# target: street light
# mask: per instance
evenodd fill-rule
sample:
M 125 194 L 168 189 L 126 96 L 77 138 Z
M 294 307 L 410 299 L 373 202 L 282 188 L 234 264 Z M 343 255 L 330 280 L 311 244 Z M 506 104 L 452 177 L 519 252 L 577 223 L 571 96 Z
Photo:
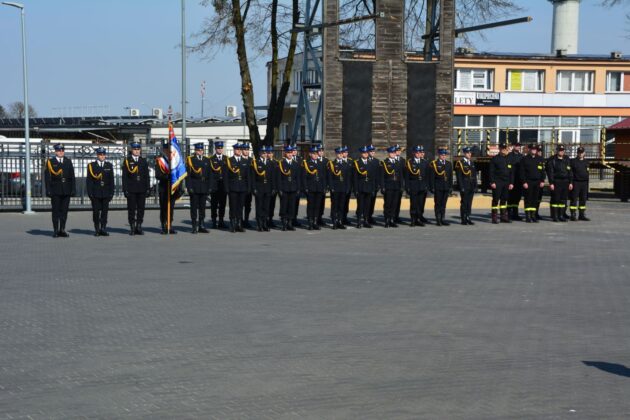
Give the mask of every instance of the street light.
M 25 206 L 24 214 L 33 214 L 31 203 L 31 197 L 32 193 L 31 188 L 31 168 L 30 145 L 29 109 L 28 98 L 27 64 L 26 55 L 25 15 L 24 5 L 19 3 L 11 2 L 3 2 L 1 4 L 19 9 L 21 13 L 22 50 L 23 68 L 23 93 L 24 97 L 23 102 L 24 106 L 25 132 L 25 146 L 26 150 L 25 159 L 26 174 L 25 185 L 26 189 Z

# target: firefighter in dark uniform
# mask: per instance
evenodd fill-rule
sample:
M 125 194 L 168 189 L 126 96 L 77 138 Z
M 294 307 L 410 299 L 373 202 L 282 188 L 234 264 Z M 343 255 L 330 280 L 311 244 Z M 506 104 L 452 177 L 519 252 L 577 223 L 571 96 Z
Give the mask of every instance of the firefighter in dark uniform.
M 277 190 L 277 186 L 275 183 L 276 176 L 275 173 L 278 169 L 278 162 L 274 158 L 274 150 L 272 146 L 268 146 L 267 153 L 269 161 L 269 168 L 271 177 L 274 182 L 274 188 L 271 193 L 269 203 L 268 213 L 268 218 L 267 225 L 269 229 L 277 228 L 273 220 L 275 211 L 278 194 Z
M 369 216 L 372 199 L 378 188 L 379 176 L 379 167 L 369 160 L 369 146 L 364 146 L 359 149 L 360 154 L 360 158 L 353 161 L 354 170 L 353 174 L 354 182 L 353 190 L 357 200 L 357 228 L 365 227 L 372 228 L 372 226 L 369 222 Z
M 519 167 L 519 179 L 521 180 L 524 193 L 524 203 L 526 219 L 527 223 L 538 222 L 536 215 L 540 191 L 544 187 L 545 173 L 545 163 L 543 158 L 538 155 L 538 144 L 530 144 L 528 154 L 522 158 Z
M 65 229 L 66 225 L 68 211 L 71 197 L 75 195 L 76 191 L 74 168 L 70 159 L 65 158 L 65 149 L 63 144 L 59 143 L 54 145 L 55 157 L 48 159 L 46 164 L 45 179 L 46 192 L 47 196 L 51 198 L 53 230 L 54 230 L 53 237 L 67 237 L 69 236 Z
M 193 156 L 188 156 L 186 162 L 187 175 L 186 184 L 190 200 L 190 213 L 192 225 L 192 234 L 203 233 L 209 233 L 204 223 L 205 217 L 206 203 L 210 192 L 213 188 L 212 184 L 214 179 L 214 175 L 211 166 L 210 159 L 204 155 L 204 143 L 198 143 L 194 144 L 195 152 Z
M 280 199 L 280 210 L 279 212 L 282 223 L 282 231 L 291 231 L 295 230 L 293 220 L 295 214 L 296 198 L 301 188 L 300 181 L 300 167 L 293 154 L 294 147 L 288 144 L 284 149 L 285 157 L 278 162 L 278 166 L 275 172 L 276 178 L 275 183 Z
M 326 225 L 323 219 L 323 214 L 325 210 L 326 197 L 326 193 L 324 193 L 321 199 L 321 203 L 318 216 L 317 217 L 317 224 L 320 226 L 326 226 Z M 325 154 L 324 146 L 321 144 L 316 145 L 318 154 L 318 160 L 325 166 L 323 167 L 327 169 L 329 160 L 324 154 Z
M 336 159 L 328 161 L 327 168 L 327 174 L 328 178 L 327 183 L 331 198 L 331 213 L 332 227 L 334 230 L 339 229 L 347 229 L 343 223 L 345 204 L 347 195 L 351 193 L 352 181 L 352 167 L 344 159 L 344 147 L 339 147 L 335 149 Z
M 456 176 L 460 192 L 460 216 L 462 225 L 474 225 L 470 217 L 472 210 L 472 204 L 477 187 L 478 180 L 477 177 L 477 171 L 475 165 L 472 161 L 472 152 L 470 147 L 464 147 L 462 151 L 464 155 L 462 159 L 458 160 L 455 166 Z
M 253 195 L 250 191 L 245 197 L 243 209 L 243 227 L 249 230 L 252 226 L 249 222 L 249 217 L 251 213 L 253 197 Z M 251 168 L 251 163 L 253 159 L 250 155 L 250 143 L 245 142 L 241 144 L 242 157 L 248 164 Z
M 252 188 L 251 181 L 250 162 L 242 157 L 242 145 L 238 143 L 233 146 L 234 151 L 234 155 L 226 160 L 226 169 L 224 178 L 226 190 L 228 194 L 230 213 L 230 232 L 244 232 L 243 223 L 244 206 L 246 197 Z
M 216 187 L 211 193 L 211 209 L 212 229 L 222 229 L 226 227 L 224 221 L 225 212 L 227 197 L 227 192 L 225 188 L 225 176 L 227 157 L 223 154 L 224 144 L 222 141 L 215 141 L 214 144 L 215 153 L 210 158 L 211 166 L 214 176 Z
M 381 162 L 381 176 L 379 184 L 384 198 L 384 206 L 385 228 L 393 227 L 394 228 L 398 227 L 396 220 L 396 209 L 399 196 L 405 187 L 404 180 L 404 166 L 401 160 L 397 158 L 396 152 L 397 150 L 396 146 L 392 146 L 387 149 L 388 157 Z
M 430 190 L 434 195 L 434 208 L 436 219 L 437 226 L 448 226 L 451 224 L 445 220 L 445 213 L 448 197 L 452 191 L 453 177 L 453 173 L 452 164 L 446 158 L 449 151 L 445 148 L 438 148 L 438 159 L 433 160 L 430 164 L 429 175 L 430 173 Z
M 371 144 L 367 145 L 368 151 L 368 159 L 373 168 L 374 173 L 378 174 L 381 170 L 381 161 L 375 157 L 376 152 L 376 148 Z M 370 201 L 370 205 L 367 220 L 369 224 L 373 225 L 377 225 L 374 215 L 375 205 L 379 187 L 378 184 L 375 190 Z M 380 182 L 380 177 L 376 180 Z
M 542 218 L 539 213 L 540 205 L 543 199 L 544 193 L 544 187 L 541 187 L 539 191 L 538 198 L 536 206 L 536 213 L 535 211 L 536 220 L 540 221 Z M 536 156 L 542 159 L 543 163 L 546 164 L 543 154 L 543 145 L 538 143 L 537 147 L 537 151 Z
M 103 146 L 96 149 L 97 159 L 87 165 L 86 187 L 88 196 L 91 202 L 94 227 L 95 231 L 94 236 L 110 236 L 106 229 L 109 204 L 114 194 L 114 173 L 113 166 L 111 162 L 106 161 L 106 150 Z
M 557 146 L 557 152 L 554 156 L 547 160 L 546 168 L 551 194 L 550 207 L 552 220 L 555 222 L 566 222 L 565 212 L 569 191 L 573 190 L 572 179 L 573 175 L 571 169 L 571 163 L 569 158 L 565 154 L 565 147 L 561 144 Z
M 177 234 L 172 225 L 174 217 L 175 196 L 171 193 L 170 172 L 170 144 L 168 140 L 163 141 L 163 150 L 162 155 L 156 158 L 155 172 L 155 176 L 158 182 L 158 192 L 160 211 L 161 234 Z M 169 212 L 170 210 L 170 220 L 168 220 Z M 170 230 L 168 227 L 170 224 Z
M 298 220 L 298 216 L 300 201 L 301 192 L 299 189 L 294 198 L 295 204 L 293 210 L 293 217 L 291 223 L 294 227 L 298 227 L 302 225 Z M 297 170 L 298 175 L 302 173 L 300 169 L 302 166 L 303 158 L 298 155 L 298 151 L 296 147 L 292 147 L 292 157 L 297 165 L 298 171 Z
M 255 200 L 256 213 L 257 231 L 271 231 L 268 224 L 269 216 L 270 202 L 273 190 L 275 192 L 273 165 L 271 157 L 273 150 L 271 146 L 262 146 L 260 150 L 260 157 L 251 161 L 253 193 Z
M 508 154 L 508 145 L 502 142 L 499 146 L 499 153 L 492 158 L 489 165 L 489 180 L 492 191 L 492 205 L 491 214 L 493 224 L 499 223 L 498 214 L 500 210 L 500 221 L 506 223 L 511 223 L 507 210 L 507 203 L 509 191 L 513 189 L 514 175 L 510 158 Z
M 589 184 L 589 179 L 588 162 L 585 158 L 585 149 L 580 146 L 577 150 L 577 157 L 571 160 L 571 166 L 573 178 L 573 189 L 571 192 L 571 204 L 570 202 L 571 220 L 574 221 L 578 220 L 585 221 L 590 221 L 590 219 L 585 216 Z M 579 211 L 579 217 L 576 219 L 576 211 Z
M 429 221 L 423 217 L 429 183 L 429 161 L 424 158 L 425 154 L 423 146 L 415 146 L 412 148 L 413 158 L 408 159 L 405 166 L 405 185 L 406 191 L 410 198 L 410 206 L 411 226 L 423 226 Z
M 351 224 L 348 218 L 349 210 L 349 205 L 352 194 L 353 182 L 351 182 L 350 191 L 346 195 L 342 216 L 342 223 L 345 227 L 351 225 Z M 350 177 L 353 181 L 354 175 L 354 159 L 348 156 L 349 152 L 349 146 L 342 146 L 344 163 L 348 169 Z
M 397 197 L 395 201 L 394 219 L 393 221 L 397 224 L 402 224 L 403 222 L 400 216 L 400 211 L 403 193 L 404 190 L 401 189 L 398 193 Z M 402 147 L 397 144 L 395 145 L 396 151 L 396 160 L 398 165 L 402 168 L 404 174 L 405 159 L 403 159 L 401 155 L 402 153 Z
M 310 158 L 303 161 L 301 171 L 301 186 L 307 198 L 307 208 L 308 230 L 320 230 L 320 226 L 317 220 L 320 214 L 320 210 L 322 203 L 322 196 L 325 196 L 327 185 L 326 167 L 324 162 L 319 159 L 318 149 L 317 145 L 310 148 Z
M 127 201 L 128 220 L 130 227 L 129 235 L 143 235 L 142 227 L 144 216 L 146 200 L 150 188 L 149 169 L 147 160 L 141 156 L 141 143 L 134 142 L 130 144 L 131 150 L 131 155 L 125 158 L 122 163 L 122 188 Z
M 519 204 L 523 194 L 522 185 L 522 180 L 520 177 L 520 165 L 523 155 L 521 152 L 521 144 L 517 142 L 513 146 L 512 150 L 508 155 L 510 159 L 510 162 L 514 176 L 513 185 L 513 189 L 508 192 L 508 204 L 507 202 L 508 215 L 511 220 L 523 220 L 519 215 Z

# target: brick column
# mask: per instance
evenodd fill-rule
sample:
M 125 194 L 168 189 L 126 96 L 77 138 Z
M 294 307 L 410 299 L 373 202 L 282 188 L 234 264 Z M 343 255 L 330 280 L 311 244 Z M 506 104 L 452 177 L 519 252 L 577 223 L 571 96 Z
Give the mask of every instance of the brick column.
M 404 0 L 377 0 L 376 5 L 377 16 L 384 12 L 384 17 L 376 19 L 376 58 L 373 73 L 372 114 L 372 141 L 374 145 L 381 148 L 398 143 L 402 145 L 406 143 L 407 89 L 407 70 L 405 61 L 403 44 L 404 36 Z
M 440 55 L 437 67 L 436 94 L 436 108 L 435 141 L 436 145 L 448 145 L 452 132 L 453 105 L 454 65 L 455 23 L 455 0 L 441 0 L 439 49 Z
M 324 29 L 323 55 L 323 140 L 326 146 L 328 153 L 335 148 L 340 146 L 342 141 L 342 104 L 343 82 L 343 73 L 342 66 L 339 60 L 339 29 L 337 25 Z M 339 0 L 324 0 L 323 5 L 323 22 L 334 22 L 339 20 Z

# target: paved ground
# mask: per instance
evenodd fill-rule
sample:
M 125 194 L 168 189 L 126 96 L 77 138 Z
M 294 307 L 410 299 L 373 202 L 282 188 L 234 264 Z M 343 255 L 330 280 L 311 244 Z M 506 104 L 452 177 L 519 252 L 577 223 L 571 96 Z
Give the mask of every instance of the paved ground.
M 0 213 L 0 418 L 74 418 L 359 419 L 619 419 L 630 417 L 630 206 L 613 200 L 590 202 L 592 223 L 490 225 L 485 218 L 471 228 L 463 226 L 307 232 L 287 232 L 193 235 L 183 232 L 167 238 L 157 234 L 156 212 L 148 214 L 147 236 L 130 238 L 125 234 L 124 212 L 113 213 L 111 238 L 92 238 L 88 212 L 71 213 L 69 239 L 51 239 L 48 212 L 31 216 Z M 177 225 L 188 230 L 185 211 L 177 211 Z

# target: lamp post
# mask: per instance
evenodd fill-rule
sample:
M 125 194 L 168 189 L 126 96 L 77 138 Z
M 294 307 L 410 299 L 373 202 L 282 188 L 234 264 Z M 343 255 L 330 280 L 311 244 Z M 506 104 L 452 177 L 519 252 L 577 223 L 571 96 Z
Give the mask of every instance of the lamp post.
M 23 93 L 25 135 L 25 147 L 26 151 L 25 156 L 25 186 L 26 190 L 25 195 L 25 209 L 24 214 L 33 214 L 31 199 L 32 195 L 31 186 L 31 167 L 30 144 L 29 110 L 28 97 L 27 65 L 26 54 L 25 16 L 24 4 L 12 2 L 3 2 L 1 4 L 19 9 L 21 13 L 22 50 L 23 70 Z
M 186 107 L 187 103 L 186 94 L 186 32 L 185 25 L 186 21 L 185 16 L 185 0 L 181 0 L 181 30 L 182 48 L 181 52 L 182 54 L 181 60 L 182 72 L 182 88 L 181 86 L 182 92 L 182 145 L 186 145 L 186 123 L 187 111 Z

